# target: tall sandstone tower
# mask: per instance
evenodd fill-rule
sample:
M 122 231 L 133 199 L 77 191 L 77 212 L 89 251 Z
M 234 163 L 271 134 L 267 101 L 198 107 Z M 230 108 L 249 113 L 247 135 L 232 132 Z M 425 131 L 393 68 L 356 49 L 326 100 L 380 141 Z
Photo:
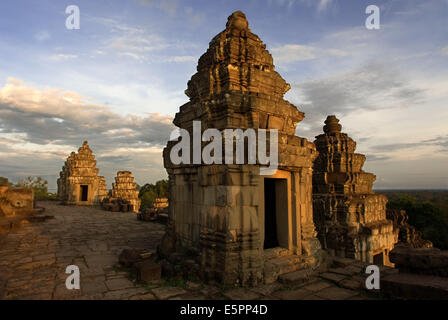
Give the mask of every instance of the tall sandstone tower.
M 319 155 L 315 161 L 313 177 L 313 199 L 314 219 L 323 248 L 333 255 L 355 259 L 379 265 L 390 265 L 389 254 L 398 240 L 398 230 L 394 230 L 393 222 L 386 219 L 386 196 L 374 193 L 371 189 L 376 178 L 374 174 L 365 172 L 362 170 L 366 157 L 362 154 L 355 153 L 356 143 L 346 134 L 341 132 L 342 128 L 337 118 L 333 115 L 327 117 L 323 129 L 325 134 L 317 135 L 315 142 Z
M 202 130 L 216 127 L 222 134 L 224 129 L 278 129 L 278 171 L 269 175 L 261 175 L 260 170 L 264 165 L 257 159 L 256 164 L 223 164 L 173 164 L 169 154 L 177 141 L 170 141 L 164 151 L 164 164 L 169 176 L 169 220 L 167 230 L 159 250 L 162 256 L 173 263 L 187 263 L 190 270 L 204 279 L 232 285 L 253 285 L 263 282 L 268 283 L 276 280 L 279 275 L 305 268 L 314 268 L 319 264 L 322 253 L 313 222 L 312 199 L 312 164 L 317 155 L 314 144 L 295 135 L 296 124 L 304 118 L 304 114 L 282 97 L 291 88 L 274 69 L 272 57 L 259 37 L 250 31 L 245 14 L 238 10 L 228 17 L 226 29 L 213 38 L 206 53 L 199 58 L 197 73 L 192 76 L 185 93 L 190 99 L 175 116 L 174 124 L 192 134 L 193 120 L 200 121 Z M 270 143 L 263 142 L 268 148 Z
M 60 177 L 57 181 L 58 189 L 58 199 L 64 204 L 87 205 L 98 205 L 107 194 L 107 190 L 104 177 L 98 176 L 99 170 L 96 166 L 96 160 L 86 140 L 78 150 L 78 153 L 72 152 L 66 161 L 60 173 Z

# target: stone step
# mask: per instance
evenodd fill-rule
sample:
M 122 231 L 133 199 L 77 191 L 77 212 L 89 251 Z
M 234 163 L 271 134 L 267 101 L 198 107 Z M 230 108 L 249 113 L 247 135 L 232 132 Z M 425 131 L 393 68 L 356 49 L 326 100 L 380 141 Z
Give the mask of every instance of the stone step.
M 338 257 L 332 256 L 331 258 L 332 264 L 336 267 L 343 268 L 345 267 L 353 264 L 356 263 L 356 260 L 348 258 Z
M 297 270 L 302 267 L 302 263 L 301 265 L 302 260 L 300 256 L 294 255 L 290 255 L 292 256 L 286 256 L 275 259 L 270 260 L 269 262 L 279 268 L 279 275 L 296 271 Z
M 308 268 L 280 275 L 279 276 L 278 278 L 281 283 L 288 284 L 300 284 L 311 281 L 311 280 L 315 279 L 316 275 L 316 272 L 313 272 L 311 269 Z
M 381 292 L 392 298 L 417 299 L 428 300 L 444 300 L 448 299 L 448 278 L 419 274 L 399 273 L 397 274 L 392 274 L 385 277 L 381 278 L 380 283 Z
M 274 259 L 291 255 L 290 251 L 288 249 L 282 248 L 276 247 L 278 248 L 273 248 L 264 250 L 264 259 L 267 260 Z
M 305 263 L 303 262 L 301 257 L 296 255 L 291 255 L 287 256 L 283 256 L 278 258 L 275 258 L 265 261 L 264 269 L 265 281 L 267 283 L 271 283 L 277 280 L 279 276 L 288 273 L 294 272 L 305 267 Z
M 348 276 L 330 272 L 326 272 L 319 275 L 321 278 L 334 283 L 337 285 L 343 280 L 348 278 Z

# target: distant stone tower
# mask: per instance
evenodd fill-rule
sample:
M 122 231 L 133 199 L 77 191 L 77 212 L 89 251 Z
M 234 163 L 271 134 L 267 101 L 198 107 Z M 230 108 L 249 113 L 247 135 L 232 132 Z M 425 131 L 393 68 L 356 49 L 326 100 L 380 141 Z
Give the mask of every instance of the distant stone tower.
M 374 174 L 365 172 L 361 169 L 366 159 L 364 155 L 355 153 L 356 143 L 346 133 L 341 133 L 342 127 L 335 115 L 327 116 L 323 129 L 325 134 L 318 135 L 314 142 L 319 152 L 314 164 L 313 179 L 313 199 L 314 221 L 318 230 L 318 236 L 323 247 L 332 255 L 356 259 L 370 263 L 382 265 L 390 265 L 388 254 L 393 248 L 398 239 L 397 231 L 394 231 L 393 222 L 386 219 L 386 208 L 387 198 L 383 195 L 372 192 L 372 185 L 376 178 Z
M 252 164 L 223 161 L 219 163 L 173 164 L 169 155 L 176 142 L 170 141 L 164 151 L 164 164 L 169 176 L 169 218 L 167 232 L 160 247 L 160 253 L 170 261 L 176 261 L 184 254 L 184 262 L 180 264 L 203 279 L 230 285 L 254 285 L 261 282 L 269 283 L 275 281 L 279 275 L 305 268 L 313 268 L 319 264 L 322 253 L 313 222 L 312 211 L 312 164 L 317 154 L 314 144 L 295 135 L 296 124 L 304 119 L 304 114 L 282 97 L 291 87 L 275 70 L 272 57 L 259 37 L 250 30 L 244 13 L 238 11 L 229 16 L 225 29 L 211 40 L 208 50 L 199 59 L 197 71 L 188 83 L 186 94 L 191 100 L 181 107 L 174 120 L 174 124 L 192 134 L 194 121 L 200 121 L 202 131 L 208 128 L 217 129 L 222 136 L 225 129 L 255 129 L 258 136 L 263 129 L 278 129 L 278 171 L 262 176 L 259 171 L 265 166 L 258 159 Z M 247 148 L 258 145 L 246 136 Z
M 60 177 L 57 181 L 58 189 L 58 197 L 61 202 L 65 204 L 86 205 L 99 205 L 103 198 L 107 196 L 107 190 L 104 177 L 98 175 L 99 171 L 96 167 L 96 161 L 91 149 L 89 147 L 87 141 L 84 141 L 83 146 L 78 149 L 78 153 L 72 152 L 66 161 L 60 173 Z
M 111 198 L 119 198 L 127 200 L 132 204 L 134 212 L 138 212 L 140 207 L 141 201 L 138 196 L 140 192 L 136 188 L 136 184 L 133 177 L 131 171 L 118 171 L 115 179 L 115 183 L 113 183 L 113 188 L 111 191 Z

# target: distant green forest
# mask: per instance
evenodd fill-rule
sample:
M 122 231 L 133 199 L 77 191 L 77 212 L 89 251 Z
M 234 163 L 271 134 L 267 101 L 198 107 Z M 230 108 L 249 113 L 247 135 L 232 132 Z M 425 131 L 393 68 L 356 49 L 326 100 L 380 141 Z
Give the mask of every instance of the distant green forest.
M 423 233 L 423 238 L 432 241 L 435 247 L 448 251 L 448 190 L 376 190 L 376 193 L 380 193 L 385 195 L 389 198 L 388 208 L 395 209 L 405 209 L 409 217 L 408 222 Z

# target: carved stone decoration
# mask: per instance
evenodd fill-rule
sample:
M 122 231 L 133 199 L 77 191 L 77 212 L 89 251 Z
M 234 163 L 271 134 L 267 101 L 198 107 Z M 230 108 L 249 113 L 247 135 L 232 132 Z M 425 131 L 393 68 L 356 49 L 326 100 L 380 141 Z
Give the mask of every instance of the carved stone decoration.
M 96 160 L 86 140 L 78 150 L 78 153 L 72 152 L 66 161 L 60 173 L 60 177 L 57 181 L 58 189 L 58 198 L 63 204 L 84 205 L 99 205 L 107 193 L 106 185 L 104 177 L 98 175 L 99 171 L 96 167 Z
M 372 185 L 376 178 L 374 174 L 365 172 L 361 169 L 367 157 L 361 154 L 355 153 L 356 143 L 346 134 L 341 132 L 342 127 L 335 115 L 327 116 L 323 130 L 324 134 L 318 135 L 314 142 L 319 153 L 314 163 L 313 180 L 313 203 L 314 219 L 322 246 L 332 255 L 357 259 L 365 262 L 378 264 L 391 265 L 388 255 L 398 240 L 398 230 L 394 230 L 393 222 L 386 218 L 386 207 L 387 199 L 384 195 L 376 194 L 372 191 Z
M 212 39 L 206 52 L 199 59 L 197 73 L 192 76 L 185 93 L 191 100 L 181 107 L 174 120 L 175 126 L 187 130 L 192 137 L 193 120 L 201 122 L 201 129 L 216 128 L 222 135 L 225 129 L 278 129 L 278 171 L 269 175 L 260 175 L 260 168 L 267 167 L 258 160 L 252 164 L 235 164 L 225 164 L 224 157 L 221 164 L 175 164 L 171 162 L 170 153 L 177 141 L 170 141 L 164 151 L 164 164 L 169 176 L 169 219 L 166 234 L 159 249 L 162 256 L 172 263 L 179 263 L 179 256 L 183 255 L 183 265 L 188 264 L 191 272 L 195 272 L 203 279 L 231 285 L 254 285 L 258 283 L 275 281 L 280 274 L 304 268 L 316 267 L 320 262 L 322 250 L 316 236 L 312 213 L 312 164 L 317 154 L 314 144 L 295 135 L 296 124 L 304 118 L 304 114 L 282 97 L 291 87 L 275 70 L 272 57 L 259 37 L 250 31 L 245 14 L 238 10 L 228 17 L 226 29 Z
M 421 232 L 407 222 L 408 216 L 405 210 L 391 209 L 387 209 L 387 218 L 393 221 L 394 225 L 394 228 L 399 230 L 398 239 L 400 243 L 409 245 L 413 248 L 430 248 L 434 246 L 431 241 L 423 239 Z
M 0 185 L 0 218 L 5 217 L 7 218 L 24 216 L 32 214 L 34 211 L 34 193 L 33 189 L 25 188 L 14 188 L 7 185 Z

